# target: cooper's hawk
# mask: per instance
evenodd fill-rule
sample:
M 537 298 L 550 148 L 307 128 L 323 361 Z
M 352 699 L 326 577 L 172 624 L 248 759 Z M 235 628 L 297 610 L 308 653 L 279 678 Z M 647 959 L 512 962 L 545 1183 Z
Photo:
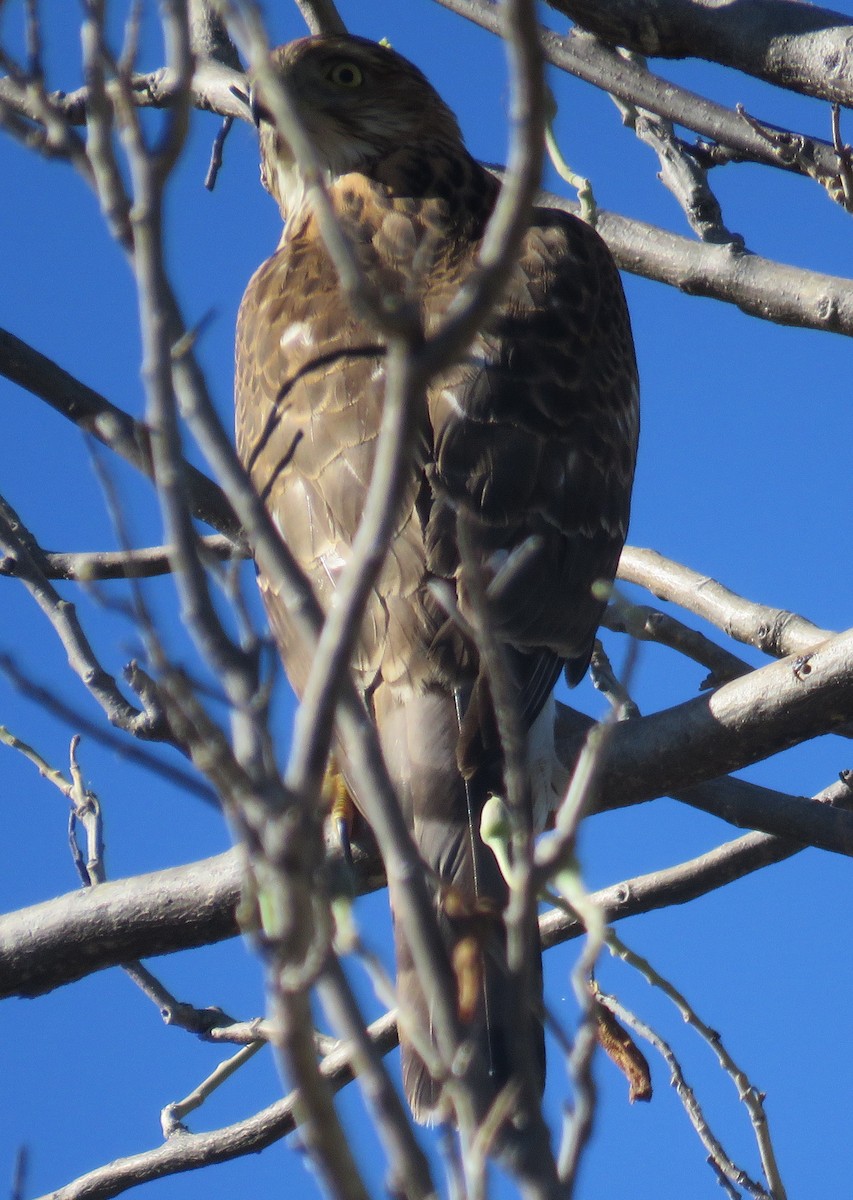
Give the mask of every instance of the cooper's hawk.
M 531 787 L 537 828 L 553 805 L 550 776 L 553 735 L 552 689 L 564 665 L 572 683 L 585 673 L 604 601 L 599 583 L 612 581 L 626 533 L 638 429 L 637 377 L 629 320 L 617 270 L 604 243 L 589 226 L 559 211 L 537 208 L 502 300 L 461 359 L 432 381 L 417 414 L 417 451 L 396 529 L 364 615 L 353 671 L 376 722 L 385 759 L 432 882 L 450 963 L 461 942 L 478 946 L 477 995 L 465 1012 L 472 1043 L 485 1057 L 495 1090 L 509 1078 L 513 1053 L 526 1032 L 534 1059 L 541 1055 L 541 1029 L 532 1015 L 513 1011 L 504 982 L 506 954 L 501 917 L 507 888 L 492 854 L 479 840 L 480 813 L 488 795 L 502 792 L 502 757 L 490 694 L 467 623 L 450 617 L 433 584 L 449 588 L 463 617 L 471 609 L 461 581 L 460 526 L 465 523 L 467 551 L 486 582 L 491 625 L 506 650 L 516 702 L 530 741 Z M 383 403 L 386 357 L 377 334 L 351 311 L 322 240 L 290 148 L 273 127 L 261 97 L 257 107 L 264 181 L 287 223 L 277 252 L 256 271 L 242 302 L 237 333 L 237 442 L 240 455 L 287 544 L 310 578 L 322 606 L 328 609 L 355 536 L 370 477 Z M 272 53 L 276 69 L 289 85 L 323 166 L 332 204 L 366 272 L 381 293 L 418 299 L 427 333 L 436 327 L 473 268 L 499 185 L 465 150 L 456 119 L 417 69 L 390 49 L 354 37 L 315 37 L 285 45 Z M 403 1036 L 404 1087 L 416 1118 L 427 1122 L 447 1116 L 440 1090 Z M 283 605 L 262 578 L 265 602 L 290 680 L 299 694 L 310 664 L 292 635 Z M 403 927 L 395 926 L 400 1002 L 430 1026 Z

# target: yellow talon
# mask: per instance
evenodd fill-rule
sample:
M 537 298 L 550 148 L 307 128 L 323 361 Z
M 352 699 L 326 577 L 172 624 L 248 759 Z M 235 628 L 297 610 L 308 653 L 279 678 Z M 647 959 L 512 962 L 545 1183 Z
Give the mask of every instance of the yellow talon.
M 352 858 L 350 836 L 356 809 L 343 776 L 334 760 L 330 759 L 323 781 L 322 797 L 329 810 L 334 827 L 338 835 L 344 857 L 348 864 L 352 865 Z

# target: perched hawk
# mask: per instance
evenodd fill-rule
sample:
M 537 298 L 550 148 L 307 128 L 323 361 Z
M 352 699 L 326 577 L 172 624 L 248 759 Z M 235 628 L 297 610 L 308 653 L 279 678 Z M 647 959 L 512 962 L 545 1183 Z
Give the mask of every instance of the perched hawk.
M 559 211 L 537 208 L 500 304 L 462 357 L 432 382 L 417 413 L 417 450 L 397 526 L 365 613 L 352 670 L 378 727 L 383 753 L 431 882 L 451 965 L 462 942 L 477 947 L 476 997 L 462 1006 L 473 1046 L 482 1053 L 495 1090 L 509 1078 L 515 1048 L 527 1033 L 533 1059 L 541 1060 L 542 1032 L 535 1015 L 512 1011 L 502 982 L 506 956 L 501 918 L 507 887 L 479 833 L 481 809 L 488 795 L 502 792 L 502 757 L 489 690 L 465 622 L 449 616 L 436 581 L 453 595 L 463 618 L 470 609 L 461 581 L 459 523 L 487 586 L 492 627 L 506 649 L 519 713 L 529 733 L 533 822 L 539 830 L 554 802 L 550 783 L 553 736 L 552 688 L 564 666 L 572 683 L 585 673 L 604 603 L 598 581 L 612 581 L 626 533 L 638 430 L 638 389 L 631 330 L 618 274 L 607 247 L 590 227 Z M 370 478 L 383 404 L 385 357 L 380 338 L 350 310 L 306 199 L 304 183 L 287 144 L 274 130 L 260 96 L 257 106 L 264 183 L 278 203 L 286 225 L 278 249 L 255 273 L 243 299 L 237 330 L 236 426 L 238 451 L 284 540 L 328 609 L 356 533 Z M 273 65 L 289 85 L 324 168 L 331 201 L 364 269 L 381 293 L 417 299 L 427 334 L 436 328 L 476 262 L 499 184 L 467 153 L 455 118 L 418 69 L 390 49 L 354 37 L 313 37 L 274 50 Z M 404 1087 L 415 1117 L 428 1123 L 448 1116 L 439 1087 L 403 1037 Z M 292 686 L 303 689 L 309 665 L 278 597 L 261 578 L 265 602 Z M 395 925 L 400 1002 L 430 1027 L 404 929 Z

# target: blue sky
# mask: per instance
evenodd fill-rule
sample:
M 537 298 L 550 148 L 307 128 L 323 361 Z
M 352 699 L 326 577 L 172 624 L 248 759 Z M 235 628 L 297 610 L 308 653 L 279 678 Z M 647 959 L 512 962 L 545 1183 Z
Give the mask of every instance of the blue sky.
M 630 540 L 684 562 L 753 599 L 798 611 L 824 628 L 851 626 L 850 514 L 853 509 L 849 343 L 841 337 L 771 326 L 727 306 L 626 276 L 642 379 L 643 427 Z M 845 1003 L 852 986 L 848 860 L 811 850 L 697 903 L 625 922 L 619 933 L 690 997 L 766 1097 L 781 1169 L 791 1197 L 842 1195 L 849 1191 L 847 1096 L 853 1061 Z M 39 1195 L 112 1158 L 157 1146 L 159 1108 L 192 1089 L 223 1054 L 161 1024 L 158 1013 L 116 970 L 37 1001 L 7 1001 L 0 1012 L 0 1171 L 9 1171 L 17 1145 L 27 1143 L 33 1156 L 27 1196 Z M 0 324 L 136 416 L 143 407 L 134 293 L 121 253 L 110 241 L 88 188 L 63 164 L 41 162 L 0 136 Z M 234 320 L 245 283 L 280 235 L 278 213 L 258 183 L 254 134 L 245 126 L 233 130 L 215 193 L 201 187 L 216 119 L 198 113 L 170 202 L 168 232 L 176 287 L 190 325 L 211 313 L 198 349 L 218 406 L 230 422 Z M 114 542 L 86 446 L 75 430 L 41 403 L 0 379 L 0 488 L 47 549 L 92 549 Z M 602 1108 L 578 1193 L 582 1200 L 676 1196 L 714 1200 L 721 1193 L 659 1063 L 652 1058 L 657 1095 L 650 1105 L 629 1107 L 623 1081 L 606 1061 L 597 1065 Z M 397 4 L 364 0 L 340 5 L 353 32 L 389 41 L 423 68 L 458 114 L 471 151 L 489 162 L 505 158 L 506 81 L 500 42 L 426 0 Z M 105 809 L 108 869 L 111 879 L 200 858 L 230 844 L 219 815 L 84 738 L 80 760 Z M 727 222 L 758 255 L 853 277 L 850 219 L 810 181 L 762 168 L 738 165 L 712 176 Z M 592 178 L 599 205 L 686 234 L 682 212 L 657 180 L 655 158 L 622 125 L 611 100 L 582 83 L 551 73 L 559 104 L 557 135 L 573 167 Z M 66 802 L 19 757 L 0 746 L 0 796 L 5 822 L 0 873 L 0 909 L 31 904 L 77 887 L 65 840 Z M 580 847 L 587 881 L 592 888 L 681 861 L 736 835 L 729 826 L 666 800 L 588 821 Z M 730 1083 L 668 1005 L 626 969 L 602 962 L 600 979 L 673 1043 L 719 1137 L 753 1175 L 759 1167 L 747 1122 Z M 236 942 L 152 964 L 180 998 L 249 1019 L 263 1008 L 259 968 L 245 945 Z M 15 582 L 0 579 L 0 648 L 91 719 L 98 716 L 40 613 Z M 829 108 L 711 66 L 689 62 L 656 65 L 661 74 L 770 121 L 827 137 Z M 147 1186 L 161 1200 L 286 1187 L 295 1198 L 315 1194 L 315 1184 L 298 1150 L 287 1144 L 246 1160 Z M 827 737 L 744 772 L 744 777 L 791 792 L 812 794 L 853 763 L 847 741 Z M 646 648 L 641 651 L 634 693 L 648 713 L 693 696 L 704 673 L 667 650 Z M 198 1131 L 237 1120 L 280 1094 L 269 1056 L 261 1055 L 189 1122 Z M 0 720 L 59 767 L 66 767 L 69 729 L 18 695 L 0 676 Z M 49 84 L 71 90 L 80 80 L 76 6 L 46 0 L 43 7 Z M 80 613 L 107 666 L 115 672 L 137 650 L 134 629 L 103 600 L 119 594 L 105 589 L 101 598 L 80 597 Z M 148 487 L 106 458 L 140 545 L 162 540 Z M 353 1088 L 340 1099 L 368 1178 L 379 1195 L 382 1167 Z M 569 1025 L 574 1013 L 568 980 L 573 949 L 546 956 L 548 1002 Z M 178 653 L 188 655 L 168 581 L 146 589 Z M 358 910 L 365 931 L 383 953 L 389 934 L 382 893 Z M 566 1085 L 558 1053 L 549 1060 L 548 1115 L 557 1123 Z M 271 6 L 276 41 L 302 34 L 299 18 L 284 5 Z M 20 4 L 7 4 L 0 28 L 11 46 L 19 44 Z M 572 701 L 593 714 L 603 708 L 596 692 L 583 683 Z M 285 754 L 291 703 L 282 695 L 278 715 Z M 144 67 L 158 65 L 158 49 L 146 42 Z M 625 646 L 612 636 L 607 643 L 619 663 Z

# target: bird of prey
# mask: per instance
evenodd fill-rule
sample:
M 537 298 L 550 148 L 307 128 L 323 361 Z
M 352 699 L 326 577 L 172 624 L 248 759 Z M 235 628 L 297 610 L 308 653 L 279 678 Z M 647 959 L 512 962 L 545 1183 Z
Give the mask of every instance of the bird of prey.
M 503 912 L 508 886 L 480 835 L 480 814 L 487 797 L 502 794 L 504 765 L 492 694 L 478 650 L 465 568 L 471 559 L 485 588 L 490 626 L 501 647 L 519 718 L 527 732 L 532 826 L 540 831 L 555 800 L 552 790 L 553 688 L 562 670 L 573 684 L 585 674 L 598 625 L 626 535 L 638 432 L 638 383 L 629 317 L 616 267 L 603 241 L 588 225 L 560 211 L 537 208 L 498 306 L 459 359 L 431 381 L 416 412 L 416 448 L 396 526 L 365 611 L 351 669 L 378 730 L 382 750 L 432 887 L 454 985 L 475 984 L 460 1008 L 470 1044 L 482 1057 L 494 1094 L 511 1076 L 525 1035 L 540 1081 L 544 1066 L 540 1013 L 519 1013 L 508 998 Z M 287 141 L 276 130 L 260 93 L 254 106 L 262 151 L 262 180 L 279 205 L 286 226 L 277 250 L 256 272 L 243 298 L 237 330 L 236 424 L 238 452 L 278 529 L 327 611 L 348 560 L 369 485 L 383 406 L 386 356 L 380 337 L 349 305 L 306 196 L 305 182 Z M 420 71 L 390 48 L 354 37 L 318 35 L 273 50 L 273 67 L 288 87 L 321 162 L 329 198 L 364 271 L 380 293 L 417 302 L 427 336 L 437 327 L 472 270 L 500 185 L 466 150 L 456 119 Z M 402 1029 L 403 1084 L 415 1118 L 427 1124 L 453 1117 L 440 1083 L 433 1079 Z M 265 603 L 290 682 L 300 694 L 310 665 L 278 596 L 261 576 Z M 399 1006 L 431 1026 L 404 929 L 395 921 Z M 475 969 L 460 967 L 461 950 L 475 946 Z M 538 957 L 538 931 L 529 932 Z

